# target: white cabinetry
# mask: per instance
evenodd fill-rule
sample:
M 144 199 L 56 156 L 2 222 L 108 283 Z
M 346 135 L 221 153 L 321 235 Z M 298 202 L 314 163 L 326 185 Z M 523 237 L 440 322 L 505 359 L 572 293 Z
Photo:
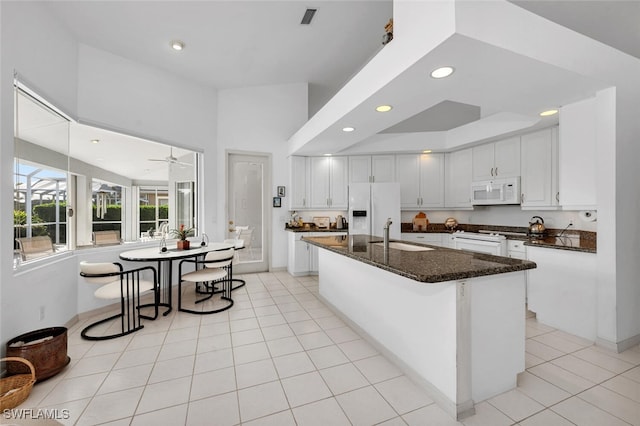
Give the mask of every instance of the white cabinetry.
M 309 208 L 309 200 L 308 196 L 309 192 L 309 160 L 307 157 L 293 156 L 290 159 L 290 174 L 291 178 L 290 183 L 290 197 L 289 206 L 291 210 Z
M 408 155 L 396 155 L 396 170 L 397 180 L 400 184 L 401 190 L 401 209 L 410 209 L 444 207 L 444 154 L 410 154 Z
M 445 159 L 446 172 L 445 181 L 445 207 L 458 208 L 471 208 L 472 158 L 472 149 L 465 149 L 445 154 Z
M 528 309 L 536 313 L 538 320 L 547 325 L 592 341 L 596 339 L 597 331 L 596 302 L 597 298 L 596 271 L 596 254 L 592 253 L 527 246 L 527 258 L 537 264 L 537 268 L 528 271 L 527 291 Z
M 597 129 L 596 102 L 594 98 L 563 106 L 560 112 L 559 123 L 559 182 L 560 204 L 564 209 L 577 210 L 595 209 L 597 203 L 596 194 L 596 155 Z
M 407 241 L 438 246 L 442 246 L 442 234 L 438 233 L 402 233 L 400 238 L 404 241 Z
M 348 203 L 348 194 L 347 190 L 348 174 L 348 157 L 325 157 L 310 157 L 310 208 L 320 208 L 347 209 Z
M 498 177 L 511 177 L 520 176 L 520 137 L 514 137 L 507 139 L 482 145 L 472 148 L 473 162 L 473 181 L 489 180 Z
M 557 208 L 559 203 L 558 180 L 558 127 L 554 127 L 521 136 L 521 198 L 521 208 Z
M 507 240 L 507 257 L 525 260 L 526 258 L 526 248 L 523 241 L 519 240 Z
M 349 156 L 349 183 L 370 183 L 395 182 L 395 155 L 375 155 L 373 156 Z
M 308 244 L 302 239 L 303 237 L 334 236 L 346 236 L 347 232 L 321 232 L 317 233 L 309 232 L 288 232 L 288 262 L 287 269 L 290 274 L 296 276 L 304 276 L 318 272 L 318 247 Z

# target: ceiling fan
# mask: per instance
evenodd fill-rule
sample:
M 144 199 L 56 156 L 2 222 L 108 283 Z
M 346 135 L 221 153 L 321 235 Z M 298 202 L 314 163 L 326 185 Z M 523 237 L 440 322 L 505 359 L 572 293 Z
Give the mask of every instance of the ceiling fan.
M 169 164 L 175 164 L 185 166 L 190 166 L 190 164 L 188 163 L 182 162 L 177 159 L 173 154 L 173 147 L 170 147 L 170 155 L 162 159 L 157 159 L 149 158 L 148 161 L 152 161 L 165 162 Z

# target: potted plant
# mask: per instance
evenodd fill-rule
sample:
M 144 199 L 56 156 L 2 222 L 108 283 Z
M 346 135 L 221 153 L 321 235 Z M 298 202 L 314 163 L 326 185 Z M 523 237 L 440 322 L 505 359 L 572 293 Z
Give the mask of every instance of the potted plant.
M 188 250 L 190 247 L 190 243 L 187 239 L 188 236 L 192 236 L 194 234 L 195 228 L 192 227 L 188 228 L 182 223 L 179 228 L 170 230 L 171 235 L 178 239 L 177 244 L 177 250 Z

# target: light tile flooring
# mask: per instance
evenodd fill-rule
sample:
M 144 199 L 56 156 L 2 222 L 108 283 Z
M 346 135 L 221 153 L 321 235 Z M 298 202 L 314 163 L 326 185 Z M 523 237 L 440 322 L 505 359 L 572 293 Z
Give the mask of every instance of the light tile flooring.
M 108 341 L 90 342 L 81 339 L 79 333 L 86 320 L 69 329 L 70 365 L 60 374 L 35 386 L 29 398 L 20 408 L 53 408 L 69 410 L 70 417 L 62 423 L 82 425 L 296 425 L 488 425 L 640 425 L 640 346 L 618 355 L 594 346 L 588 342 L 527 319 L 526 371 L 519 376 L 518 388 L 476 404 L 476 414 L 458 423 L 447 415 L 427 395 L 334 314 L 317 298 L 318 282 L 316 277 L 295 278 L 285 272 L 244 275 L 248 285 L 234 292 L 235 307 L 220 314 L 202 316 L 175 312 L 145 324 L 145 328 L 132 335 Z

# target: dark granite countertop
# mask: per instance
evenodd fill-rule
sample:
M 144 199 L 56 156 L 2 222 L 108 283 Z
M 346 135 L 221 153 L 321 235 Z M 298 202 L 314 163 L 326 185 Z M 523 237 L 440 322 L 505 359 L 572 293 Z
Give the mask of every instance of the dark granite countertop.
M 312 224 L 306 224 L 301 227 L 291 227 L 287 224 L 285 227 L 286 231 L 299 233 L 318 232 L 343 232 L 348 233 L 348 228 L 338 229 L 334 227 L 328 228 L 319 228 Z
M 435 283 L 525 270 L 535 268 L 536 264 L 530 261 L 470 252 L 414 243 L 407 244 L 429 247 L 435 249 L 428 251 L 407 251 L 389 248 L 388 259 L 385 259 L 383 247 L 370 243 L 382 241 L 379 237 L 364 235 L 347 236 L 303 237 L 303 240 L 311 244 L 417 281 L 428 283 Z
M 557 249 L 595 253 L 597 252 L 597 233 L 588 231 L 572 231 L 563 234 L 561 229 L 548 229 L 544 238 L 534 238 L 526 235 L 528 228 L 523 227 L 485 225 L 458 225 L 455 230 L 447 229 L 444 224 L 430 223 L 425 230 L 413 230 L 413 225 L 410 223 L 402 223 L 402 233 L 452 233 L 459 230 L 470 232 L 490 231 L 499 233 L 503 232 L 507 239 L 523 241 L 525 245 Z M 509 235 L 514 233 L 520 233 L 525 235 Z

